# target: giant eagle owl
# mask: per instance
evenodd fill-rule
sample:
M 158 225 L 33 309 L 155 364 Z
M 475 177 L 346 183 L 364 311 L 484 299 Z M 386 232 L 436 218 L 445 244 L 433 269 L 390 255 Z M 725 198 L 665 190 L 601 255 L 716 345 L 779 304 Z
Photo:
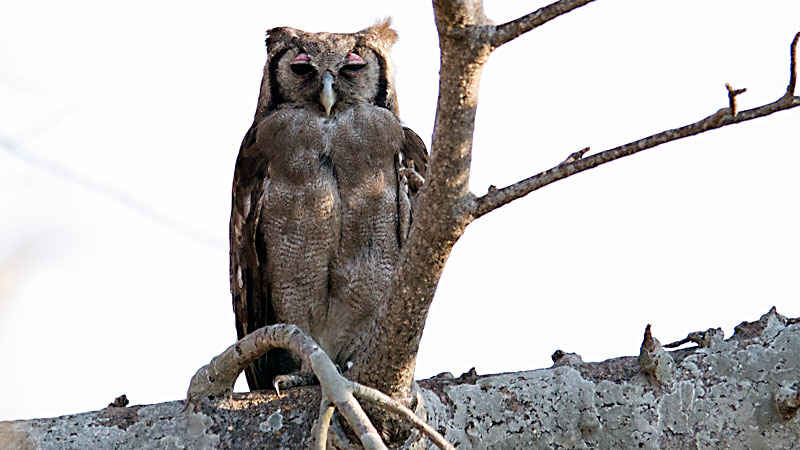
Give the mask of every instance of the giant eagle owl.
M 390 50 L 397 37 L 387 20 L 353 34 L 313 33 L 285 27 L 270 29 L 266 42 L 268 54 L 254 121 L 243 139 L 235 166 L 230 227 L 230 277 L 237 331 L 239 339 L 262 326 L 279 323 L 295 324 L 314 339 L 342 369 L 353 360 L 384 297 L 413 216 L 413 200 L 427 167 L 427 152 L 421 139 L 399 120 Z M 309 371 L 284 350 L 271 350 L 245 371 L 249 387 L 254 390 L 272 387 L 278 376 Z

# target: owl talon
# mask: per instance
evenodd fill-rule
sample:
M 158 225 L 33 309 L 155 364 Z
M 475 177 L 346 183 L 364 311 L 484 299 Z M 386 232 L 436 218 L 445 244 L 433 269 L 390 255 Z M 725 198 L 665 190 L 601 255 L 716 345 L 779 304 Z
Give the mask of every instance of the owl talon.
M 295 387 L 313 385 L 319 384 L 314 373 L 306 372 L 296 372 L 294 373 L 279 375 L 275 376 L 273 380 L 273 387 L 279 396 L 281 391 Z
M 424 178 L 414 167 L 414 161 L 409 161 L 407 167 L 401 167 L 399 170 L 400 174 L 405 182 L 404 184 L 409 188 L 412 193 L 417 192 L 422 186 L 425 182 Z

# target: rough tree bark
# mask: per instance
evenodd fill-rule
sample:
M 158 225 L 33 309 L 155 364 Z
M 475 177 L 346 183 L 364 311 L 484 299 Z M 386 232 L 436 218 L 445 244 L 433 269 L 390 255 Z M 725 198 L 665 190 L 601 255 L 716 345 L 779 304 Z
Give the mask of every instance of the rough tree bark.
M 558 448 L 685 449 L 703 448 L 750 449 L 792 449 L 800 442 L 800 418 L 796 415 L 800 401 L 800 320 L 783 318 L 774 309 L 754 322 L 740 324 L 731 338 L 723 341 L 721 332 L 714 329 L 688 336 L 698 346 L 666 353 L 654 338 L 643 344 L 643 357 L 621 357 L 598 363 L 583 363 L 578 355 L 556 352 L 554 367 L 534 371 L 482 376 L 470 372 L 457 378 L 442 376 L 419 382 L 429 423 L 459 449 L 515 448 L 544 449 Z M 221 405 L 206 403 L 190 410 L 184 401 L 129 407 L 110 406 L 100 411 L 47 419 L 0 423 L 0 446 L 4 449 L 249 449 L 311 448 L 311 430 L 318 414 L 320 390 L 314 386 L 291 390 L 281 397 L 267 393 L 236 394 Z
M 420 414 L 459 448 L 685 448 L 708 447 L 745 448 L 791 448 L 800 436 L 796 415 L 800 399 L 800 325 L 771 311 L 757 322 L 741 325 L 727 342 L 714 330 L 690 335 L 686 340 L 700 343 L 695 349 L 666 352 L 647 328 L 640 358 L 621 358 L 585 365 L 577 355 L 557 352 L 553 369 L 482 377 L 469 373 L 457 378 L 442 377 L 421 382 Z M 441 52 L 440 85 L 429 176 L 420 196 L 420 208 L 371 334 L 348 376 L 360 384 L 374 387 L 407 405 L 414 403 L 413 377 L 416 355 L 430 304 L 451 249 L 471 221 L 539 188 L 582 171 L 681 138 L 800 106 L 800 97 L 795 96 L 797 35 L 791 45 L 790 75 L 786 93 L 772 103 L 738 112 L 735 98 L 745 90 L 729 87 L 726 106 L 700 121 L 588 156 L 589 149 L 579 150 L 551 169 L 479 197 L 469 191 L 472 140 L 481 71 L 494 49 L 547 22 L 594 0 L 561 0 L 511 22 L 497 25 L 485 16 L 481 0 L 433 0 Z M 317 429 L 326 430 L 332 403 L 346 416 L 360 414 L 353 397 L 380 399 L 350 385 L 346 399 L 331 390 L 331 384 L 343 383 L 327 365 L 322 388 L 298 388 L 281 397 L 260 393 L 230 396 L 229 389 L 244 360 L 235 360 L 229 369 L 211 364 L 200 371 L 190 390 L 191 401 L 132 407 L 111 406 L 101 411 L 52 419 L 0 423 L 0 443 L 10 448 L 303 448 L 312 445 L 312 424 L 324 417 Z M 244 345 L 242 340 L 214 361 L 238 357 L 251 358 L 275 342 Z M 313 360 L 320 351 L 313 343 L 291 343 L 274 329 L 261 332 L 264 340 L 269 335 Z M 406 446 L 420 447 L 415 433 Z M 374 429 L 365 426 L 363 435 L 374 436 Z M 191 390 L 207 381 L 208 386 L 196 391 Z

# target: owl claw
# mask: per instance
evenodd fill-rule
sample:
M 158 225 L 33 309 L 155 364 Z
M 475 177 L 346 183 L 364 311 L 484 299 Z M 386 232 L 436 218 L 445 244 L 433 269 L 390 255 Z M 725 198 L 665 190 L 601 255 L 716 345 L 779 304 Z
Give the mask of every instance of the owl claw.
M 420 173 L 415 170 L 413 161 L 409 161 L 408 166 L 399 168 L 399 173 L 403 179 L 405 186 L 413 193 L 417 192 L 422 186 L 425 182 L 425 180 Z
M 273 378 L 273 387 L 280 397 L 281 393 L 281 389 L 285 390 L 294 387 L 313 385 L 318 384 L 318 381 L 313 373 L 305 372 L 296 372 L 288 374 L 278 375 Z

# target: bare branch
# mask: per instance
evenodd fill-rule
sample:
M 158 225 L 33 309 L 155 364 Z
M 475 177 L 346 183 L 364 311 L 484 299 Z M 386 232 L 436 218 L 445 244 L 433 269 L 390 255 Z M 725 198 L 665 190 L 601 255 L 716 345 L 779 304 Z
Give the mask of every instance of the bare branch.
M 796 34 L 791 46 L 790 81 L 786 94 L 774 102 L 738 113 L 735 97 L 747 89 L 734 89 L 727 83 L 729 107 L 721 109 L 714 114 L 692 124 L 669 130 L 581 159 L 582 153 L 578 152 L 572 154 L 563 162 L 553 168 L 501 189 L 490 189 L 488 193 L 475 202 L 474 218 L 477 218 L 533 191 L 559 180 L 617 159 L 675 140 L 695 135 L 718 128 L 766 116 L 776 112 L 800 106 L 800 97 L 792 95 L 796 82 L 796 49 L 800 34 Z
M 620 158 L 669 142 L 726 126 L 766 116 L 776 112 L 800 106 L 800 97 L 785 97 L 777 101 L 755 108 L 741 112 L 734 116 L 725 114 L 729 110 L 725 108 L 697 122 L 678 128 L 669 130 L 566 164 L 560 164 L 553 168 L 501 189 L 493 190 L 477 200 L 474 217 L 477 218 L 508 203 L 556 181 Z
M 492 36 L 491 41 L 492 48 L 496 48 L 545 23 L 554 19 L 559 16 L 590 3 L 595 0 L 561 0 L 541 8 L 536 11 L 517 19 L 498 26 Z
M 798 40 L 800 40 L 800 31 L 795 36 L 790 46 L 790 79 L 785 96 L 788 97 L 793 97 L 796 86 L 797 72 L 797 50 Z

